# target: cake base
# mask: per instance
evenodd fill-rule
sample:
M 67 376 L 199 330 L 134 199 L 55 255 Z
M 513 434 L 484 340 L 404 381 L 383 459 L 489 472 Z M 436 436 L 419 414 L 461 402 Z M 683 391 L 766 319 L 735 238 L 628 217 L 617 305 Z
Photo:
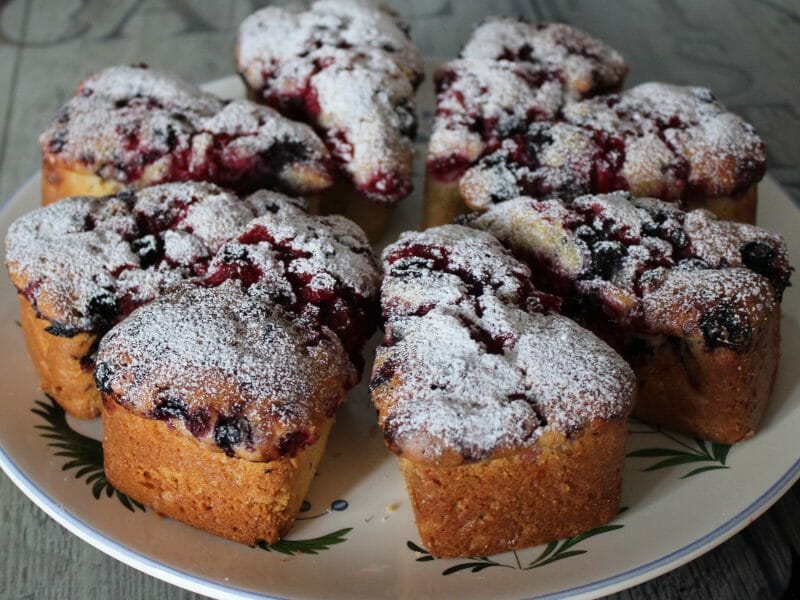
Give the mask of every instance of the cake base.
M 606 523 L 618 513 L 627 433 L 626 420 L 612 421 L 595 421 L 592 426 L 571 438 L 554 432 L 546 432 L 533 450 L 502 458 L 452 467 L 440 467 L 416 463 L 404 458 L 400 459 L 422 543 L 435 557 L 484 556 L 535 545 L 579 534 Z
M 114 194 L 125 188 L 120 182 L 112 180 L 106 180 L 90 172 L 73 169 L 53 157 L 45 157 L 42 167 L 42 205 L 48 205 L 64 198 L 78 196 L 87 196 L 96 197 Z
M 81 419 L 92 419 L 100 414 L 100 396 L 95 384 L 92 370 L 84 367 L 81 361 L 92 349 L 97 339 L 95 335 L 88 333 L 79 333 L 71 337 L 57 336 L 45 330 L 52 325 L 50 321 L 39 318 L 35 309 L 28 300 L 20 295 L 20 321 L 28 350 L 39 377 L 41 389 L 60 405 L 68 414 Z
M 274 543 L 289 531 L 307 493 L 324 450 L 334 420 L 330 419 L 322 429 L 319 439 L 292 458 L 283 458 L 269 462 L 252 462 L 204 448 L 191 437 L 179 432 L 164 421 L 140 417 L 128 411 L 109 398 L 102 402 L 104 466 L 109 481 L 120 491 L 160 513 L 218 536 L 250 545 L 260 542 Z
M 422 223 L 423 229 L 450 223 L 459 215 L 470 211 L 463 199 L 459 190 L 458 179 L 454 182 L 439 181 L 428 173 L 426 176 Z M 742 193 L 734 197 L 728 196 L 695 198 L 687 200 L 684 210 L 707 209 L 722 219 L 751 224 L 755 224 L 757 215 L 758 193 L 757 185 L 753 185 Z
M 424 229 L 451 223 L 459 215 L 468 211 L 459 191 L 458 180 L 451 182 L 445 182 L 437 180 L 429 172 L 426 176 L 423 204 L 422 227 Z
M 686 340 L 665 337 L 647 338 L 647 358 L 629 357 L 638 381 L 638 399 L 634 406 L 633 415 L 643 421 L 716 443 L 732 444 L 753 436 L 761 421 L 771 396 L 780 354 L 780 307 L 776 306 L 764 325 L 760 335 L 754 339 L 753 348 L 744 355 L 722 347 L 708 352 L 702 340 Z
M 696 199 L 689 199 L 686 203 L 685 211 L 703 208 L 717 215 L 721 219 L 750 224 L 756 224 L 758 197 L 758 186 L 754 184 L 742 193 L 736 196 L 709 197 Z
M 338 181 L 331 189 L 323 194 L 313 197 L 309 203 L 311 214 L 329 215 L 336 214 L 342 215 L 353 221 L 366 233 L 371 244 L 377 243 L 386 232 L 394 207 L 369 200 L 359 193 L 348 181 Z

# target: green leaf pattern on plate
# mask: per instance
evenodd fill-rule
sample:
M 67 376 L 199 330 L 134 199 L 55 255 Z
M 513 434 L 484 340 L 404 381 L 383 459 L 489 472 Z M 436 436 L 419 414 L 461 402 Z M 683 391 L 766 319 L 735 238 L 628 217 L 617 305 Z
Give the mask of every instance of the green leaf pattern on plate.
M 442 575 L 448 575 L 462 571 L 468 571 L 475 573 L 491 567 L 500 567 L 526 571 L 538 568 L 556 561 L 587 553 L 587 549 L 572 549 L 578 544 L 595 536 L 623 528 L 624 524 L 605 524 L 578 535 L 549 543 L 537 557 L 523 566 L 517 551 L 512 552 L 515 559 L 515 564 L 508 564 L 486 557 L 469 557 L 467 561 L 453 565 L 442 571 Z M 425 562 L 442 559 L 437 559 L 421 546 L 411 541 L 407 541 L 407 547 L 412 551 L 421 555 L 415 560 L 419 562 Z M 628 507 L 621 507 L 618 515 L 626 511 Z
M 145 506 L 117 490 L 107 479 L 103 464 L 103 450 L 101 442 L 73 430 L 67 421 L 65 411 L 53 399 L 48 396 L 49 403 L 35 400 L 37 407 L 30 410 L 47 423 L 34 426 L 42 431 L 41 436 L 49 440 L 48 446 L 58 449 L 53 455 L 70 459 L 61 469 L 65 471 L 76 469 L 75 476 L 78 480 L 86 476 L 85 483 L 92 486 L 92 494 L 98 500 L 104 493 L 108 497 L 115 496 L 124 507 L 134 513 L 137 508 L 145 512 Z M 346 536 L 353 528 L 345 528 L 320 537 L 303 540 L 295 540 L 283 539 L 273 544 L 257 543 L 257 547 L 270 552 L 275 552 L 293 556 L 297 554 L 314 554 L 346 541 Z M 347 507 L 347 501 L 337 500 L 331 506 L 332 511 L 341 511 Z
M 48 396 L 49 403 L 35 401 L 37 407 L 30 410 L 42 418 L 47 424 L 34 426 L 41 431 L 41 436 L 49 440 L 47 445 L 58 450 L 54 455 L 71 459 L 62 466 L 63 471 L 78 469 L 74 474 L 78 480 L 86 476 L 85 483 L 91 486 L 93 496 L 98 500 L 104 493 L 108 498 L 115 496 L 124 507 L 132 512 L 137 509 L 145 511 L 145 506 L 117 490 L 107 479 L 103 464 L 103 451 L 101 442 L 74 431 L 67 422 L 65 411 Z
M 666 438 L 678 447 L 665 447 L 661 446 L 638 449 L 627 454 L 627 458 L 648 458 L 657 460 L 642 470 L 646 472 L 660 469 L 697 463 L 712 463 L 697 466 L 680 477 L 684 479 L 709 471 L 731 468 L 726 463 L 731 446 L 726 444 L 712 443 L 696 438 L 692 440 L 657 427 L 632 419 L 631 422 L 631 434 L 658 434 Z
M 257 543 L 256 546 L 268 552 L 276 552 L 292 556 L 299 554 L 308 554 L 315 555 L 322 551 L 329 549 L 331 546 L 345 542 L 347 538 L 345 537 L 353 528 L 344 528 L 331 533 L 317 538 L 302 540 L 298 540 L 282 539 L 272 544 L 268 544 L 263 541 Z

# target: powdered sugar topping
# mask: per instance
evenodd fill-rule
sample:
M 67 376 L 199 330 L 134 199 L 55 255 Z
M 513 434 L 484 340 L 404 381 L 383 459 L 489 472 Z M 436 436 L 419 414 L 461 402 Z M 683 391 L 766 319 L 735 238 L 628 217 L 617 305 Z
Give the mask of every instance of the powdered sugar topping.
M 141 304 L 151 300 L 179 280 L 204 273 L 208 262 L 222 245 L 240 232 L 251 219 L 267 212 L 299 211 L 298 201 L 273 192 L 259 192 L 244 200 L 211 184 L 189 182 L 154 186 L 135 193 L 125 193 L 107 198 L 72 198 L 34 211 L 20 218 L 10 227 L 6 240 L 6 260 L 13 282 L 44 318 L 56 323 L 62 334 L 102 330 Z
M 561 24 L 536 24 L 508 19 L 488 20 L 476 29 L 462 51 L 463 58 L 446 64 L 437 74 L 437 108 L 428 156 L 428 169 L 441 179 L 454 180 L 482 155 L 496 150 L 504 138 L 524 132 L 530 122 L 556 119 L 565 103 L 618 87 L 621 83 L 627 70 L 621 56 L 614 50 L 580 30 Z
M 246 83 L 267 103 L 287 114 L 301 116 L 323 131 L 329 148 L 357 189 L 374 200 L 394 202 L 411 192 L 410 174 L 416 123 L 413 94 L 422 77 L 422 58 L 409 39 L 405 24 L 389 9 L 366 1 L 349 0 L 336 2 L 318 1 L 305 11 L 295 7 L 267 7 L 248 17 L 240 26 L 237 48 L 237 65 Z
M 241 100 L 225 102 L 168 73 L 144 68 L 119 66 L 106 69 L 84 79 L 75 97 L 62 108 L 49 128 L 39 139 L 46 160 L 66 163 L 69 168 L 84 169 L 105 179 L 136 187 L 170 181 L 201 180 L 210 181 L 243 191 L 275 186 L 297 193 L 315 193 L 331 186 L 330 158 L 325 146 L 309 126 L 286 119 L 274 110 Z
M 569 314 L 587 310 L 591 299 L 600 306 L 603 317 L 623 327 L 636 327 L 657 333 L 665 327 L 681 327 L 684 334 L 700 331 L 701 314 L 711 314 L 723 305 L 733 314 L 747 313 L 747 322 L 761 319 L 772 310 L 788 283 L 791 272 L 785 243 L 780 236 L 755 226 L 720 220 L 706 210 L 684 212 L 667 203 L 653 199 L 632 199 L 629 193 L 618 192 L 613 194 L 582 196 L 567 205 L 556 200 L 539 201 L 523 197 L 497 205 L 487 212 L 467 219 L 472 226 L 492 233 L 519 255 L 531 261 L 535 281 L 542 287 L 563 297 Z
M 615 419 L 628 413 L 633 394 L 633 377 L 627 365 L 604 343 L 569 320 L 549 311 L 555 300 L 530 288 L 528 269 L 509 256 L 492 237 L 458 226 L 446 226 L 419 233 L 406 233 L 399 242 L 388 247 L 383 258 L 387 275 L 383 284 L 382 301 L 386 324 L 386 339 L 378 351 L 372 382 L 373 396 L 388 443 L 412 461 L 457 464 L 465 460 L 479 460 L 532 447 L 545 429 L 573 435 L 595 419 Z M 470 252 L 475 260 L 461 262 Z
M 733 196 L 746 190 L 762 178 L 765 168 L 764 145 L 750 125 L 728 111 L 704 88 L 674 86 L 661 83 L 646 83 L 618 95 L 604 96 L 567 104 L 559 121 L 533 123 L 524 134 L 510 137 L 493 153 L 486 156 L 461 179 L 460 189 L 468 205 L 477 210 L 485 210 L 492 202 L 501 202 L 520 195 L 543 198 L 627 190 L 638 196 L 651 196 L 675 202 L 697 197 Z

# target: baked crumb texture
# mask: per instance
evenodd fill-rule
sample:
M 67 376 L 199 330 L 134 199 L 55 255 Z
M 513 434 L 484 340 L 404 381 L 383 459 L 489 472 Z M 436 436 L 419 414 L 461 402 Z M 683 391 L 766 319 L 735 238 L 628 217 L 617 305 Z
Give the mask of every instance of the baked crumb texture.
M 273 542 L 286 532 L 307 492 L 337 408 L 347 391 L 359 381 L 363 362 L 360 351 L 376 325 L 379 268 L 363 232 L 342 216 L 313 217 L 290 205 L 250 220 L 236 236 L 221 246 L 200 275 L 183 280 L 112 328 L 102 339 L 97 352 L 95 378 L 103 398 L 104 426 L 107 422 L 105 466 L 111 482 L 136 499 L 168 515 L 224 537 L 251 544 L 261 540 Z
M 393 10 L 376 3 L 359 0 L 319 0 L 305 10 L 298 7 L 267 7 L 249 16 L 240 25 L 236 53 L 237 67 L 253 97 L 291 117 L 306 121 L 321 133 L 342 174 L 358 193 L 378 203 L 391 205 L 410 194 L 414 138 L 417 126 L 414 93 L 423 77 L 422 57 L 409 38 L 408 27 Z
M 457 225 L 448 225 L 417 233 L 407 232 L 385 250 L 381 302 L 386 334 L 377 354 L 371 382 L 372 397 L 387 444 L 400 458 L 423 543 L 436 556 L 484 555 L 532 545 L 583 531 L 609 520 L 618 509 L 626 431 L 625 422 L 635 394 L 634 376 L 627 364 L 605 343 L 556 311 L 559 300 L 532 287 L 530 271 L 488 234 Z
M 43 156 L 42 191 L 44 205 L 70 196 L 105 196 L 125 189 L 178 181 L 209 181 L 243 193 L 268 188 L 299 195 L 320 193 L 332 185 L 335 168 L 325 145 L 308 125 L 289 120 L 273 109 L 244 100 L 224 101 L 168 73 L 140 66 L 118 66 L 105 69 L 87 77 L 80 83 L 76 95 L 61 108 L 50 126 L 39 138 Z
M 634 199 L 628 192 L 581 196 L 568 203 L 520 197 L 491 207 L 486 213 L 474 213 L 462 219 L 470 226 L 491 233 L 530 266 L 535 285 L 562 298 L 562 313 L 577 320 L 618 350 L 632 364 L 638 379 L 639 394 L 633 413 L 644 420 L 700 438 L 731 444 L 753 435 L 766 408 L 772 390 L 779 354 L 780 300 L 792 274 L 783 238 L 755 226 L 722 220 L 706 210 L 681 211 L 673 204 L 649 198 Z
M 510 19 L 492 19 L 478 27 L 462 51 L 460 58 L 444 65 L 436 74 L 437 106 L 427 160 L 425 225 L 445 223 L 466 210 L 484 211 L 491 205 L 524 195 L 540 199 L 556 197 L 568 199 L 585 194 L 628 190 L 634 195 L 656 197 L 684 208 L 708 208 L 723 218 L 752 223 L 755 219 L 756 185 L 766 170 L 764 145 L 751 126 L 716 101 L 709 89 L 648 82 L 619 93 L 627 69 L 619 53 L 579 30 L 563 24 L 536 24 Z

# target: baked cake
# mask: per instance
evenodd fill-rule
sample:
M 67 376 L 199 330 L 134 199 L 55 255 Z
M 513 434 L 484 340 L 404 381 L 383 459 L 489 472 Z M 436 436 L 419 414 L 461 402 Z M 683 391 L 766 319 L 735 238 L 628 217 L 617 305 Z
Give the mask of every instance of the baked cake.
M 333 162 L 323 143 L 309 126 L 286 119 L 276 111 L 244 100 L 224 101 L 168 73 L 143 67 L 118 66 L 105 69 L 84 79 L 79 86 L 76 95 L 61 108 L 51 125 L 39 138 L 43 155 L 42 192 L 44 204 L 69 196 L 101 196 L 158 183 L 190 180 L 209 181 L 245 194 L 265 187 L 299 195 L 319 193 L 332 185 Z
M 586 78 L 598 84 L 587 88 L 594 96 L 587 98 L 558 89 L 561 80 L 555 75 L 532 75 L 542 71 L 535 50 L 523 54 L 515 49 L 524 42 L 535 49 L 539 33 L 553 26 L 522 24 L 505 20 L 481 26 L 462 52 L 464 59 L 443 67 L 438 76 L 437 114 L 428 159 L 428 188 L 426 225 L 438 224 L 465 210 L 483 211 L 493 204 L 523 195 L 538 198 L 573 198 L 582 194 L 630 191 L 633 195 L 656 197 L 686 209 L 706 208 L 726 219 L 755 222 L 758 183 L 765 171 L 765 147 L 751 125 L 724 108 L 708 89 L 647 82 L 620 93 L 602 93 L 621 82 L 625 67 L 597 51 L 589 51 L 587 60 L 607 76 Z M 555 66 L 544 73 L 558 72 L 559 64 L 569 64 L 569 54 L 551 52 L 546 55 Z M 483 28 L 499 29 L 493 42 L 482 32 Z M 618 61 L 618 54 L 605 50 Z
M 637 373 L 639 392 L 634 414 L 644 420 L 711 441 L 730 444 L 754 435 L 770 396 L 779 357 L 780 301 L 791 274 L 785 243 L 780 236 L 754 226 L 721 220 L 706 210 L 683 211 L 670 203 L 648 198 L 634 199 L 627 191 L 608 194 L 582 196 L 569 203 L 522 197 L 492 206 L 486 213 L 470 215 L 463 220 L 473 227 L 492 233 L 531 267 L 535 285 L 562 298 L 562 312 L 585 325 L 621 352 Z
M 381 300 L 386 336 L 378 350 L 371 381 L 372 396 L 388 446 L 399 455 L 423 545 L 435 556 L 484 556 L 575 535 L 609 521 L 618 511 L 627 428 L 626 421 L 635 393 L 634 375 L 623 359 L 590 332 L 557 313 L 558 299 L 532 288 L 530 270 L 514 258 L 491 235 L 457 225 L 448 225 L 417 233 L 407 232 L 385 250 Z
M 23 215 L 9 229 L 6 240 L 6 260 L 9 274 L 20 295 L 21 321 L 28 348 L 39 375 L 41 387 L 74 417 L 89 418 L 99 415 L 100 399 L 92 378 L 96 345 L 103 334 L 137 307 L 150 301 L 181 280 L 205 274 L 210 262 L 222 245 L 240 233 L 251 219 L 268 213 L 299 212 L 303 202 L 273 192 L 261 191 L 242 199 L 211 184 L 189 182 L 166 184 L 102 198 L 74 197 Z
M 362 345 L 376 328 L 379 268 L 362 231 L 342 216 L 313 217 L 293 210 L 265 214 L 249 222 L 239 236 L 219 249 L 202 276 L 185 280 L 111 329 L 100 342 L 95 377 L 103 398 L 105 472 L 116 488 L 163 514 L 240 543 L 276 542 L 291 525 L 311 482 L 338 404 L 360 377 Z
M 381 232 L 389 213 L 386 209 L 411 193 L 413 145 L 417 124 L 413 94 L 423 77 L 422 57 L 409 38 L 408 27 L 394 11 L 382 5 L 362 0 L 319 0 L 306 10 L 296 7 L 267 7 L 249 16 L 240 25 L 236 53 L 236 65 L 253 98 L 276 108 L 288 116 L 309 122 L 321 133 L 347 185 L 337 187 L 333 205 L 323 204 L 323 210 L 343 213 L 359 222 L 373 239 Z

